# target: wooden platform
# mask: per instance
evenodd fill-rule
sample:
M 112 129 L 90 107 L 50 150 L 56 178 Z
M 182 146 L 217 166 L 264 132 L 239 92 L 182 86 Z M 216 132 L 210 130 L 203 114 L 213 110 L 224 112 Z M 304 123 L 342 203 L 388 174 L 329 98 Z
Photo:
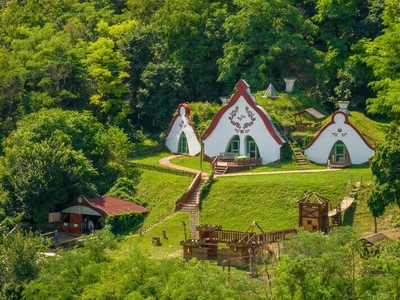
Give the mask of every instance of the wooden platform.
M 352 204 L 354 202 L 354 198 L 350 197 L 345 197 L 335 209 L 331 210 L 328 212 L 328 216 L 331 217 L 335 215 L 348 209 Z

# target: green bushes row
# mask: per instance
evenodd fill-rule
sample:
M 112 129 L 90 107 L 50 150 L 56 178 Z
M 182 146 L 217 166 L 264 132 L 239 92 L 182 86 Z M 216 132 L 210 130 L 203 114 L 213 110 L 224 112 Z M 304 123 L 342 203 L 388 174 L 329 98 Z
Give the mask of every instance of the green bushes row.
M 109 216 L 106 218 L 102 220 L 103 226 L 108 225 L 110 225 L 114 234 L 119 234 L 131 231 L 140 224 L 144 221 L 145 214 L 136 212 L 132 212 L 130 213 L 125 213 L 121 215 L 115 216 Z

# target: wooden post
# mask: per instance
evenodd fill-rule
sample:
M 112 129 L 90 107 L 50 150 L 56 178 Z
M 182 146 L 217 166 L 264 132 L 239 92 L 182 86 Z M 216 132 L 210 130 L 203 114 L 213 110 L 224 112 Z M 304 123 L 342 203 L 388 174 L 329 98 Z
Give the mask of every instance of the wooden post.
M 183 224 L 184 229 L 184 233 L 185 241 L 187 241 L 186 225 L 186 224 L 185 220 L 182 224 Z

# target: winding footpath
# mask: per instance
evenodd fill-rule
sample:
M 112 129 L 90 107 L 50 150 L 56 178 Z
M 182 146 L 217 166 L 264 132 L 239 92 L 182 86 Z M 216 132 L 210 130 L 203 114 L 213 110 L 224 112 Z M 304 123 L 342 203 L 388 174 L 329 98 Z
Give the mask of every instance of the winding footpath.
M 328 169 L 305 170 L 278 171 L 264 172 L 256 172 L 252 173 L 248 172 L 238 173 L 230 173 L 222 175 L 215 175 L 215 177 L 219 177 L 242 176 L 265 175 L 281 174 L 302 173 L 309 173 L 328 172 L 332 172 L 340 170 L 341 169 L 330 169 L 326 168 Z M 198 170 L 189 168 L 177 165 L 170 162 L 171 159 L 180 157 L 184 157 L 184 155 L 170 155 L 170 156 L 160 159 L 159 162 L 160 164 L 168 167 L 186 171 L 187 172 L 196 174 L 200 171 Z M 205 172 L 202 172 L 202 177 L 208 176 L 209 174 Z

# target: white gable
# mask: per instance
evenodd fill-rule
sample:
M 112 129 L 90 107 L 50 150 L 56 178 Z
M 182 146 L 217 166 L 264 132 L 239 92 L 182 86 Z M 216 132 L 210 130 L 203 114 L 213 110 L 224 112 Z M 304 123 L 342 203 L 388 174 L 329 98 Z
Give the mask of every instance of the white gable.
M 240 141 L 240 154 L 246 154 L 246 140 L 249 136 L 256 142 L 262 160 L 262 164 L 266 164 L 280 159 L 280 149 L 284 141 L 276 130 L 265 111 L 254 105 L 250 105 L 243 95 L 240 95 L 233 105 L 225 108 L 223 113 L 219 112 L 216 117 L 219 118 L 209 126 L 216 126 L 211 130 L 206 130 L 207 134 L 202 136 L 204 143 L 205 155 L 212 157 L 218 156 L 222 152 L 226 152 L 230 142 L 233 137 L 237 136 Z M 266 126 L 265 122 L 269 122 L 270 130 Z M 254 100 L 252 95 L 250 101 Z
M 311 143 L 305 148 L 305 154 L 308 159 L 319 164 L 326 164 L 331 150 L 333 146 L 336 142 L 341 141 L 344 143 L 349 154 L 350 158 L 352 164 L 362 164 L 367 162 L 370 157 L 374 155 L 375 151 L 366 141 L 358 130 L 349 122 L 346 114 L 341 111 L 337 111 L 332 116 L 332 121 L 320 131 Z
M 174 118 L 170 126 L 166 139 L 166 145 L 169 150 L 173 153 L 178 153 L 179 141 L 181 135 L 185 133 L 189 150 L 189 155 L 194 156 L 200 153 L 201 149 L 201 146 L 196 133 L 187 114 L 187 112 L 184 106 L 180 104 L 178 114 Z

